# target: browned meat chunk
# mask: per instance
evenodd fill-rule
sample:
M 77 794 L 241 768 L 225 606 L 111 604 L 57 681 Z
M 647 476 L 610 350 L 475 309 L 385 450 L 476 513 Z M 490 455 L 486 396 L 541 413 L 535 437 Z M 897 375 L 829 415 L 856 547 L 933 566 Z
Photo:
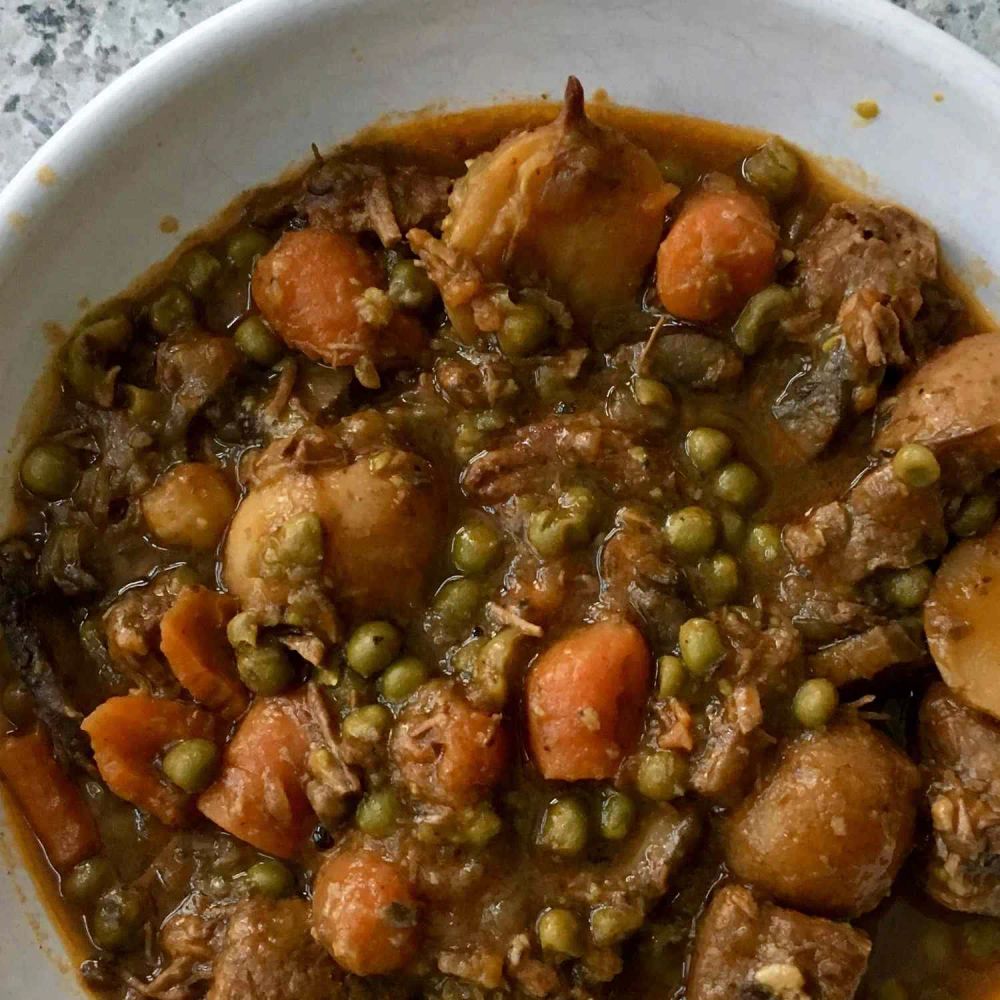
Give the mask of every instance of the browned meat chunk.
M 783 540 L 791 556 L 817 578 L 845 584 L 855 583 L 878 569 L 901 569 L 913 566 L 939 554 L 947 542 L 940 494 L 933 488 L 918 490 L 909 488 L 896 477 L 890 464 L 886 463 L 865 475 L 843 499 L 817 507 L 804 520 L 785 529 Z
M 171 398 L 171 410 L 164 427 L 164 433 L 168 439 L 180 435 L 193 417 L 226 383 L 238 363 L 239 355 L 230 337 L 214 337 L 201 334 L 186 334 L 178 338 L 163 343 L 157 353 L 157 383 Z
M 342 995 L 339 970 L 333 960 L 312 937 L 309 916 L 309 904 L 302 898 L 273 902 L 258 899 L 240 904 L 231 917 L 223 943 L 215 963 L 214 979 L 206 1000 L 333 1000 Z
M 838 686 L 862 679 L 870 679 L 891 666 L 912 663 L 923 657 L 925 653 L 924 645 L 903 625 L 896 621 L 872 627 L 861 633 L 830 644 L 813 654 L 809 660 L 810 672 L 817 676 L 825 677 Z
M 632 351 L 636 359 L 643 357 L 643 373 L 670 383 L 677 383 L 694 388 L 715 388 L 739 380 L 743 370 L 742 358 L 728 343 L 706 334 L 686 331 L 667 334 L 659 338 L 648 352 L 643 355 L 643 344 Z
M 647 448 L 642 455 L 637 453 L 637 440 L 596 413 L 583 413 L 567 417 L 553 417 L 520 427 L 500 446 L 473 459 L 466 468 L 462 481 L 465 492 L 485 503 L 496 504 L 516 495 L 535 491 L 546 492 L 561 469 L 588 468 L 606 477 L 610 488 L 644 492 L 655 486 L 661 491 L 672 486 L 673 473 L 662 450 Z
M 843 721 L 821 732 L 807 733 L 782 745 L 773 767 L 723 826 L 725 861 L 733 873 L 767 891 L 782 903 L 825 914 L 855 916 L 871 910 L 887 893 L 912 844 L 919 777 L 916 766 L 888 739 L 862 721 Z
M 296 206 L 309 220 L 310 224 L 356 233 L 373 231 L 385 247 L 400 242 L 403 232 L 415 226 L 437 228 L 446 213 L 451 182 L 449 178 L 430 174 L 411 166 L 386 167 L 367 163 L 330 160 L 311 173 L 306 183 L 307 192 Z
M 819 323 L 837 322 L 853 360 L 864 370 L 909 363 L 923 346 L 912 342 L 913 324 L 923 302 L 922 285 L 937 279 L 938 261 L 935 234 L 927 225 L 901 209 L 891 206 L 882 208 L 845 202 L 834 205 L 798 248 L 799 281 L 805 305 Z
M 1000 723 L 960 703 L 942 683 L 930 689 L 920 709 L 922 764 L 928 784 L 928 797 L 934 837 L 928 872 L 928 891 L 936 900 L 951 909 L 1000 917 Z
M 820 918 L 811 917 L 758 900 L 743 886 L 727 885 L 717 891 L 699 923 L 687 983 L 687 1000 L 756 1000 L 761 997 L 776 1000 L 853 1000 L 866 968 L 871 945 L 866 934 L 847 925 Z

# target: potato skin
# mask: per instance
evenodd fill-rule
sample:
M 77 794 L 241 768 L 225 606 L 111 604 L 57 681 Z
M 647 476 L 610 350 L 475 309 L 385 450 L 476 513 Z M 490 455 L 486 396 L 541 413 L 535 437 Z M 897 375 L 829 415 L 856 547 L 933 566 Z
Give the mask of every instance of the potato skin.
M 783 745 L 774 766 L 723 826 L 723 845 L 727 866 L 738 877 L 761 888 L 786 905 L 823 914 L 852 917 L 872 910 L 887 893 L 913 842 L 919 774 L 915 765 L 887 738 L 860 720 L 838 722 L 825 731 L 804 734 Z
M 924 625 L 929 648 L 944 681 L 965 703 L 1000 719 L 1000 680 L 996 668 L 1000 644 L 1000 625 L 996 614 L 1000 576 L 1000 527 L 996 527 L 984 537 L 966 540 L 955 546 L 942 561 L 924 608 Z

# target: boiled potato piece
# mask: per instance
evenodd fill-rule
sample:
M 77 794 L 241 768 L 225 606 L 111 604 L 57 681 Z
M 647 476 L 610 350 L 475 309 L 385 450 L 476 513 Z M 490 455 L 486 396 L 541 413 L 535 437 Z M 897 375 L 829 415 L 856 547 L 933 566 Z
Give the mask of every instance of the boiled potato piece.
M 426 462 L 414 454 L 397 449 L 383 449 L 338 467 L 316 463 L 300 468 L 292 461 L 271 467 L 263 480 L 252 487 L 235 514 L 225 548 L 223 570 L 226 586 L 245 606 L 260 609 L 284 606 L 294 586 L 294 574 L 274 573 L 267 561 L 269 546 L 282 527 L 301 514 L 316 514 L 321 521 L 323 537 L 322 579 L 337 603 L 354 615 L 400 613 L 420 595 L 425 569 L 433 549 L 438 515 L 438 497 Z
M 762 778 L 754 792 L 734 811 L 723 827 L 724 860 L 738 878 L 756 885 L 782 903 L 809 912 L 851 917 L 870 911 L 887 895 L 913 840 L 919 779 L 917 767 L 887 738 L 862 721 L 841 721 L 822 731 L 805 734 L 783 745 L 773 769 Z
M 188 462 L 174 466 L 161 475 L 154 485 L 141 498 L 141 508 L 148 527 L 158 542 L 164 545 L 186 547 L 198 550 L 211 550 L 218 544 L 236 507 L 237 497 L 225 474 L 217 467 L 199 462 Z
M 497 148 L 476 158 L 454 189 L 443 231 L 446 245 L 470 258 L 486 280 L 522 287 L 542 287 L 584 322 L 599 309 L 628 302 L 638 289 L 659 242 L 666 206 L 679 189 L 663 181 L 652 156 L 619 133 L 593 124 L 585 115 L 583 89 L 573 76 L 567 83 L 564 107 L 555 122 L 507 137 Z
M 930 594 L 924 606 L 924 625 L 929 647 L 943 679 L 955 693 L 968 704 L 1000 719 L 1000 528 L 994 528 L 988 535 L 962 542 L 950 551 L 939 568 Z
M 957 341 L 937 353 L 903 383 L 888 422 L 876 439 L 876 447 L 892 451 L 907 443 L 920 442 L 938 451 L 957 449 L 983 455 L 995 460 L 1000 459 L 1000 409 L 997 405 L 997 396 L 1000 389 L 1000 336 L 994 333 L 984 333 Z

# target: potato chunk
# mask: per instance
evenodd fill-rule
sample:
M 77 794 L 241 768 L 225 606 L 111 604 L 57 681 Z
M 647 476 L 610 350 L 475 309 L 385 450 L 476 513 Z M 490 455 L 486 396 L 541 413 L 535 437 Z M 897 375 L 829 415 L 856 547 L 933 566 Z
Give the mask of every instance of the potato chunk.
M 427 463 L 414 454 L 396 449 L 383 449 L 342 466 L 317 463 L 299 468 L 292 461 L 273 467 L 265 478 L 251 489 L 235 514 L 225 548 L 223 570 L 227 587 L 246 607 L 284 606 L 294 585 L 291 577 L 268 564 L 269 547 L 277 531 L 299 514 L 317 514 L 323 526 L 323 580 L 336 600 L 354 616 L 382 613 L 397 615 L 418 598 L 435 539 L 438 500 Z
M 453 192 L 443 229 L 446 245 L 470 257 L 488 281 L 504 281 L 520 287 L 541 287 L 568 306 L 580 321 L 587 321 L 595 311 L 628 302 L 638 289 L 659 242 L 666 206 L 679 189 L 664 182 L 651 156 L 618 132 L 595 125 L 585 115 L 583 91 L 578 79 L 568 79 L 563 110 L 554 122 L 536 129 L 511 135 L 492 151 L 476 158 Z
M 988 535 L 962 542 L 953 548 L 943 560 L 924 608 L 924 625 L 929 647 L 943 679 L 963 701 L 1000 719 L 1000 674 L 997 669 L 1000 644 L 1000 528 L 994 528 Z
M 732 873 L 760 887 L 787 905 L 833 915 L 855 916 L 871 910 L 889 892 L 893 879 L 912 845 L 919 778 L 917 768 L 890 740 L 859 720 L 840 723 L 822 732 L 805 734 L 784 745 L 772 770 L 726 822 L 723 832 L 725 859 Z
M 174 466 L 164 473 L 142 498 L 141 505 L 146 522 L 157 541 L 165 545 L 185 547 L 200 550 L 211 550 L 218 544 L 236 507 L 237 497 L 224 474 L 216 467 L 205 463 L 191 462 Z
M 876 447 L 890 451 L 910 442 L 920 442 L 939 452 L 954 450 L 983 456 L 992 462 L 1000 460 L 1000 411 L 996 404 L 997 386 L 1000 382 L 1000 336 L 994 333 L 985 333 L 960 340 L 944 348 L 910 376 L 903 384 L 888 422 L 876 439 Z

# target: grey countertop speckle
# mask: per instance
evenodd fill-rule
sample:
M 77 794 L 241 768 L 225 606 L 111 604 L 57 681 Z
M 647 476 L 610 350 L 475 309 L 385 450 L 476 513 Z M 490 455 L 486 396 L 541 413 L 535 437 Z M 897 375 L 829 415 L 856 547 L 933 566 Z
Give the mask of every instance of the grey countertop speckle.
M 39 145 L 52 135 L 65 120 L 119 74 L 164 43 L 205 18 L 232 4 L 234 0 L 0 0 L 0 185 L 6 183 Z M 994 59 L 1000 60 L 1000 0 L 894 0 L 898 5 L 911 10 Z

